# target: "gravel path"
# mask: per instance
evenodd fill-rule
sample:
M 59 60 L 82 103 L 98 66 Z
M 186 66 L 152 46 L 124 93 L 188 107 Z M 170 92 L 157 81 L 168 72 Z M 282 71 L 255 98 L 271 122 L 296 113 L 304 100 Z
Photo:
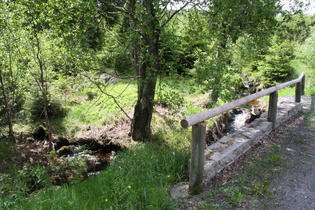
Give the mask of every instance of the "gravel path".
M 314 107 L 314 98 L 308 97 L 304 97 L 304 103 L 311 106 L 304 106 L 304 118 L 298 118 L 295 125 L 285 133 L 284 133 L 280 144 L 282 155 L 286 160 L 285 165 L 281 173 L 277 174 L 271 181 L 272 191 L 278 204 L 277 207 L 273 207 L 268 209 L 308 209 L 306 210 L 315 209 L 315 114 L 312 114 Z

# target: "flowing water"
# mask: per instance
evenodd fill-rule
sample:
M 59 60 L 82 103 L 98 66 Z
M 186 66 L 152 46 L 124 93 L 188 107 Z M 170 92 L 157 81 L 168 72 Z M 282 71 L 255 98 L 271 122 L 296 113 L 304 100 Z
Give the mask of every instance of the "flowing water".
M 227 130 L 229 134 L 236 132 L 238 130 L 247 123 L 247 121 L 251 118 L 251 114 L 253 106 L 259 106 L 259 100 L 255 99 L 257 100 L 252 101 L 245 105 L 249 106 L 251 107 L 247 108 L 242 107 L 237 110 L 236 109 L 232 115 L 232 121 L 228 126 Z
M 246 115 L 247 117 L 247 112 L 246 110 L 242 110 L 237 113 L 233 114 L 232 115 L 232 121 L 228 126 L 227 131 L 228 131 L 227 133 L 231 134 L 235 132 L 241 128 L 241 127 L 245 125 L 245 122 L 247 118 Z

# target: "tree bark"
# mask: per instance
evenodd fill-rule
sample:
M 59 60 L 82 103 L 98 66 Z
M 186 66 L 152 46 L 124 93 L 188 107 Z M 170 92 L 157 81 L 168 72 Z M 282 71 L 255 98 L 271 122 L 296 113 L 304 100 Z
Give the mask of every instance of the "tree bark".
M 137 2 L 136 0 L 130 0 L 130 23 L 134 37 L 131 43 L 133 51 L 132 55 L 133 61 L 133 68 L 138 79 L 137 84 L 137 88 L 138 96 L 134 111 L 134 115 L 131 128 L 131 132 L 132 138 L 136 141 L 147 141 L 151 134 L 151 127 L 150 127 L 152 118 L 154 103 L 154 98 L 158 72 L 159 72 L 160 28 L 156 10 L 154 7 L 154 0 L 149 0 L 138 2 L 139 6 L 143 8 L 140 15 L 135 13 L 135 10 Z
M 9 136 L 12 138 L 14 138 L 14 134 L 12 118 L 12 108 L 13 104 L 10 105 L 10 98 L 9 98 L 3 77 L 2 72 L 0 74 L 0 78 L 2 94 L 4 99 L 5 105 L 6 114 L 8 119 L 9 132 Z
M 47 110 L 49 101 L 48 100 L 48 89 L 47 82 L 45 76 L 45 71 L 44 63 L 40 55 L 41 51 L 40 41 L 36 34 L 36 43 L 37 51 L 36 58 L 38 62 L 40 74 L 39 80 L 38 82 L 39 88 L 43 98 L 42 97 L 43 103 L 43 109 L 46 125 L 47 132 L 46 132 L 49 144 L 49 150 L 52 150 L 52 137 L 51 126 Z
M 212 108 L 217 102 L 220 95 L 220 88 L 218 88 L 218 87 L 221 82 L 221 75 L 223 71 L 224 73 L 224 69 L 216 69 L 217 73 L 215 75 L 214 82 L 211 95 L 210 96 L 210 100 L 211 100 L 208 106 Z M 223 40 L 225 41 L 220 41 L 217 51 L 216 58 L 217 66 L 223 66 L 219 63 L 224 63 L 224 65 L 229 65 L 228 63 L 229 61 L 226 62 L 222 60 L 222 55 L 226 49 L 227 39 L 228 36 L 226 35 L 225 34 Z

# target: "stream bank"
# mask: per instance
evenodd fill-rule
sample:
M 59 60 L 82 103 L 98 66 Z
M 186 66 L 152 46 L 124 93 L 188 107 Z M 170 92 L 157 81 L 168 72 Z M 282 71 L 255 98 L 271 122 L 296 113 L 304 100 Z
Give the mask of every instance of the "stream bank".
M 111 125 L 106 125 L 102 127 L 96 127 L 88 126 L 75 134 L 70 139 L 62 136 L 53 136 L 53 142 L 54 150 L 48 152 L 48 144 L 45 126 L 41 125 L 36 128 L 31 136 L 20 134 L 17 140 L 16 147 L 16 154 L 15 162 L 17 162 L 21 169 L 26 165 L 27 165 L 30 171 L 37 166 L 42 166 L 46 168 L 50 177 L 51 182 L 56 185 L 59 185 L 77 180 L 83 180 L 90 176 L 97 175 L 99 172 L 107 167 L 115 157 L 115 153 L 128 147 L 134 143 L 127 135 L 129 129 L 129 125 L 127 121 L 121 121 Z M 39 186 L 32 190 L 38 190 Z M 0 171 L 0 173 L 7 172 L 5 171 Z

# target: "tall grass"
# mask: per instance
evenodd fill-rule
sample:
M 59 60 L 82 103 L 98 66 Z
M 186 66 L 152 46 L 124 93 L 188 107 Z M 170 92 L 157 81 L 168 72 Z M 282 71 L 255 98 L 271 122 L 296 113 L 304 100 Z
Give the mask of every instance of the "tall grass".
M 14 206 L 8 207 L 8 209 L 88 209 L 170 209 L 175 205 L 168 195 L 167 187 L 174 183 L 182 181 L 185 177 L 188 159 L 188 152 L 168 148 L 164 145 L 160 145 L 149 143 L 145 144 L 139 144 L 132 149 L 120 152 L 117 157 L 108 168 L 99 175 L 74 185 L 65 185 L 61 187 L 48 189 L 44 189 L 20 202 Z
M 305 95 L 308 96 L 315 95 L 315 79 L 314 70 L 301 59 L 296 59 L 291 61 L 291 65 L 294 69 L 297 76 L 296 78 L 303 72 L 305 73 L 306 77 L 305 91 Z M 284 96 L 290 96 L 295 95 L 295 86 L 292 86 L 279 90 L 279 97 Z
M 309 65 L 302 59 L 296 59 L 291 62 L 291 64 L 294 68 L 298 75 L 299 75 L 303 72 L 305 72 L 305 95 L 310 96 L 315 95 L 315 78 L 314 69 Z

